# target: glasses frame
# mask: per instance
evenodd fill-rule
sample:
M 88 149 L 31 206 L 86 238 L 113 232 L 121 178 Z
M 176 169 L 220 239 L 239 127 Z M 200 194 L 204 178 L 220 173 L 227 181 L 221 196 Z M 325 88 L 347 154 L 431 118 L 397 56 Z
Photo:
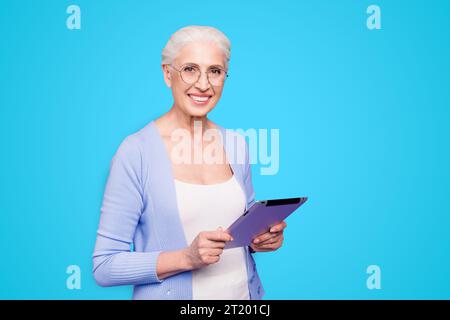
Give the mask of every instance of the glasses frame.
M 175 70 L 179 72 L 180 77 L 183 81 L 184 82 L 189 85 L 192 85 L 198 82 L 200 79 L 203 72 L 198 65 L 188 63 L 181 65 L 180 69 L 178 69 L 171 64 L 166 64 L 171 67 Z M 196 67 L 199 69 L 200 73 L 198 79 L 194 82 L 192 83 L 186 82 L 182 75 L 182 71 L 185 66 L 189 66 Z M 225 77 L 222 84 L 223 85 L 228 77 L 229 76 L 228 71 L 223 68 L 215 66 L 214 67 L 215 69 L 219 69 L 225 73 Z M 209 83 L 213 86 L 214 86 L 209 78 L 208 71 L 210 70 L 207 70 L 206 73 L 207 78 Z

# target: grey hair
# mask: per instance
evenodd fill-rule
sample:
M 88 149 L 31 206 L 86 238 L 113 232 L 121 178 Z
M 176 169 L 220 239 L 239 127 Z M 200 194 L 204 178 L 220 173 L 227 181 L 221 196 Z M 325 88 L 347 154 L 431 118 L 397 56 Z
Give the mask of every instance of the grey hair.
M 183 47 L 188 44 L 195 41 L 214 41 L 222 50 L 225 56 L 225 68 L 228 69 L 231 52 L 231 41 L 220 31 L 214 27 L 193 25 L 191 26 L 183 27 L 175 32 L 170 38 L 162 51 L 162 64 L 171 64 Z

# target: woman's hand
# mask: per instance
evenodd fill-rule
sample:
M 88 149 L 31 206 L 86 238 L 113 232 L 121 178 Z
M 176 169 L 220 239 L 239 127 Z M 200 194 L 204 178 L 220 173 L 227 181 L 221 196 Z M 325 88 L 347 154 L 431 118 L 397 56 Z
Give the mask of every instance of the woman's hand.
M 221 226 L 215 231 L 204 231 L 200 232 L 192 242 L 190 246 L 185 249 L 185 256 L 190 269 L 196 269 L 212 264 L 216 263 L 220 260 L 220 256 L 222 253 L 226 242 L 231 241 L 232 239 L 231 235 L 223 230 Z
M 269 231 L 259 235 L 253 239 L 252 245 L 250 245 L 253 250 L 257 252 L 264 252 L 275 251 L 281 247 L 284 239 L 283 231 L 287 226 L 286 222 L 282 221 L 282 222 L 278 224 L 271 227 Z

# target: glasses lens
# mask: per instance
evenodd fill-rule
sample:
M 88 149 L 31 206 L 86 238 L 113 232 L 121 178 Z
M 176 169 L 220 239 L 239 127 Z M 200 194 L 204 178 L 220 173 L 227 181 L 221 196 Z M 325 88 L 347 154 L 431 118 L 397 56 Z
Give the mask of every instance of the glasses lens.
M 184 66 L 183 68 L 182 66 L 181 73 L 182 79 L 187 83 L 191 84 L 196 83 L 200 75 L 200 71 L 197 67 L 193 66 Z
M 226 74 L 227 73 L 223 70 L 218 68 L 213 68 L 208 71 L 208 78 L 212 85 L 217 86 L 222 85 L 224 81 Z

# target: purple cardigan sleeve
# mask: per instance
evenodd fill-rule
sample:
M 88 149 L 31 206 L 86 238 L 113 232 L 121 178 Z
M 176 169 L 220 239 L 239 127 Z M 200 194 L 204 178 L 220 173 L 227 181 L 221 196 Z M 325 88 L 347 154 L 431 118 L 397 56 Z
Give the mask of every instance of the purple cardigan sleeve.
M 133 241 L 135 230 L 144 206 L 142 168 L 142 155 L 138 142 L 131 135 L 121 143 L 110 164 L 110 170 L 103 197 L 100 219 L 93 258 L 93 273 L 96 281 L 100 286 L 137 285 L 163 282 L 157 277 L 156 268 L 159 251 L 149 252 L 131 252 L 130 245 Z

